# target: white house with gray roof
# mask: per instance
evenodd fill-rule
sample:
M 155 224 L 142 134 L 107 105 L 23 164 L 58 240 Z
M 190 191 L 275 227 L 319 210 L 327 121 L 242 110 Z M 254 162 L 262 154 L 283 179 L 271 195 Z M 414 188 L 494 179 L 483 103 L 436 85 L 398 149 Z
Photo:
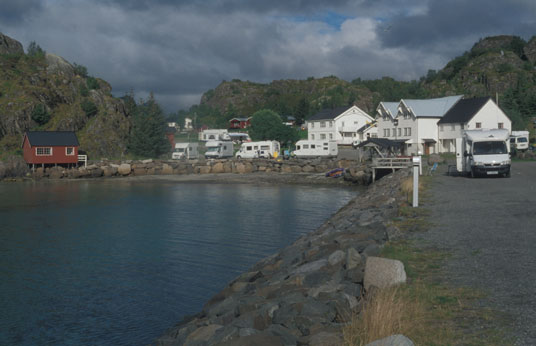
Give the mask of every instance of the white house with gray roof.
M 466 129 L 474 130 L 479 128 L 496 129 L 507 129 L 511 133 L 511 121 L 508 117 L 490 97 L 478 97 L 459 100 L 438 122 L 439 152 L 456 152 L 455 139 L 462 137 L 462 131 Z
M 403 152 L 408 155 L 421 153 L 426 154 L 439 153 L 438 142 L 439 140 L 437 123 L 448 111 L 455 104 L 462 98 L 462 95 L 439 98 L 418 100 L 412 99 L 403 99 L 398 102 L 381 102 L 376 111 L 376 118 L 378 122 L 378 137 L 403 142 L 404 144 Z
M 332 109 L 325 109 L 306 120 L 306 124 L 308 131 L 308 140 L 317 141 L 331 140 L 335 141 L 340 145 L 351 145 L 353 141 L 359 138 L 358 130 L 366 131 L 364 136 L 376 136 L 376 126 L 365 126 L 372 124 L 376 120 L 355 105 L 348 107 L 343 107 Z

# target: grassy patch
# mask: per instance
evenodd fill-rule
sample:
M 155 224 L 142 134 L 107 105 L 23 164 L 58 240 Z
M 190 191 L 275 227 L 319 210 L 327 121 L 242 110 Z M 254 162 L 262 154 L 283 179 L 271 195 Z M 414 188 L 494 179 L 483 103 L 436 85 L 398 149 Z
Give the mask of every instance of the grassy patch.
M 381 291 L 373 297 L 371 301 L 365 304 L 363 310 L 344 330 L 345 345 L 364 345 L 369 342 L 395 334 L 402 334 L 410 338 L 417 345 L 503 345 L 512 344 L 512 340 L 506 337 L 505 330 L 500 326 L 509 325 L 504 316 L 489 309 L 476 308 L 476 302 L 486 296 L 482 291 L 466 288 L 455 288 L 445 284 L 445 276 L 442 270 L 442 263 L 450 256 L 446 253 L 432 249 L 422 249 L 407 240 L 393 243 L 389 243 L 383 248 L 382 256 L 403 261 L 408 277 L 408 284 Z

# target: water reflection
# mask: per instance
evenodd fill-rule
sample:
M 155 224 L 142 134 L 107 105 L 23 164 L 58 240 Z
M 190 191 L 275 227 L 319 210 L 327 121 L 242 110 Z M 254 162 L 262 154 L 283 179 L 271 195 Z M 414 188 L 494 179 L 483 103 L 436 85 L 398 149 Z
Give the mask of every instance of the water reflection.
M 356 193 L 350 191 L 296 186 L 280 186 L 276 187 L 240 185 L 151 183 L 134 184 L 122 181 L 81 181 L 75 182 L 12 184 L 0 184 L 0 295 L 4 301 L 0 318 L 0 344 L 62 344 L 147 344 L 185 315 L 199 311 L 205 301 L 232 279 L 262 258 L 289 244 L 301 235 L 314 229 Z

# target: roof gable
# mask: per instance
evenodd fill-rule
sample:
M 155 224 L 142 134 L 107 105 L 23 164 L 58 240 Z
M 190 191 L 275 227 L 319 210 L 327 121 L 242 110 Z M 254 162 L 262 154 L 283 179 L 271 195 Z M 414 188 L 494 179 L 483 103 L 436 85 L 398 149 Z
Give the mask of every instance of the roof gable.
M 384 114 L 380 111 L 382 110 L 392 119 L 396 118 L 396 117 L 398 113 L 398 108 L 399 102 L 381 102 L 378 106 L 377 111 L 380 115 Z
M 332 109 L 324 109 L 320 111 L 314 115 L 310 117 L 307 121 L 318 120 L 332 120 L 334 119 L 352 107 L 345 106 L 347 107 L 340 107 Z
M 412 112 L 414 116 L 419 117 L 438 117 L 440 118 L 444 116 L 452 106 L 456 104 L 463 96 L 459 95 L 457 96 L 450 96 L 441 98 L 429 99 L 418 100 L 412 99 L 402 99 L 399 103 Z
M 462 99 L 451 108 L 443 117 L 438 123 L 440 124 L 447 123 L 466 123 L 470 121 L 482 108 L 492 98 L 488 97 L 477 97 L 479 98 Z
M 25 133 L 31 146 L 80 146 L 75 132 L 71 131 L 30 131 Z

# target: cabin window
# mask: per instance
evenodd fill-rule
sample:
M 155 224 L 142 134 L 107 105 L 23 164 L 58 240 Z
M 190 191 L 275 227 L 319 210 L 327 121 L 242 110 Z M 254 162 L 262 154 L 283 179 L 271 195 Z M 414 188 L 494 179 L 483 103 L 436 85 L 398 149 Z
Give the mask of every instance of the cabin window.
M 269 150 L 270 148 L 270 146 L 268 145 L 261 145 L 261 150 Z
M 502 123 L 498 123 L 498 127 L 499 129 L 503 129 L 504 127 L 504 123 L 500 122 Z
M 303 149 L 309 149 L 309 145 L 308 144 L 304 144 L 303 147 Z
M 37 147 L 36 150 L 36 155 L 39 156 L 51 156 L 52 154 L 52 148 L 50 147 Z
M 246 150 L 249 151 L 251 151 L 253 149 L 252 146 L 246 146 Z
M 479 122 L 476 123 L 476 128 L 481 128 L 481 123 Z
M 66 147 L 66 156 L 73 156 L 74 154 L 74 147 Z

